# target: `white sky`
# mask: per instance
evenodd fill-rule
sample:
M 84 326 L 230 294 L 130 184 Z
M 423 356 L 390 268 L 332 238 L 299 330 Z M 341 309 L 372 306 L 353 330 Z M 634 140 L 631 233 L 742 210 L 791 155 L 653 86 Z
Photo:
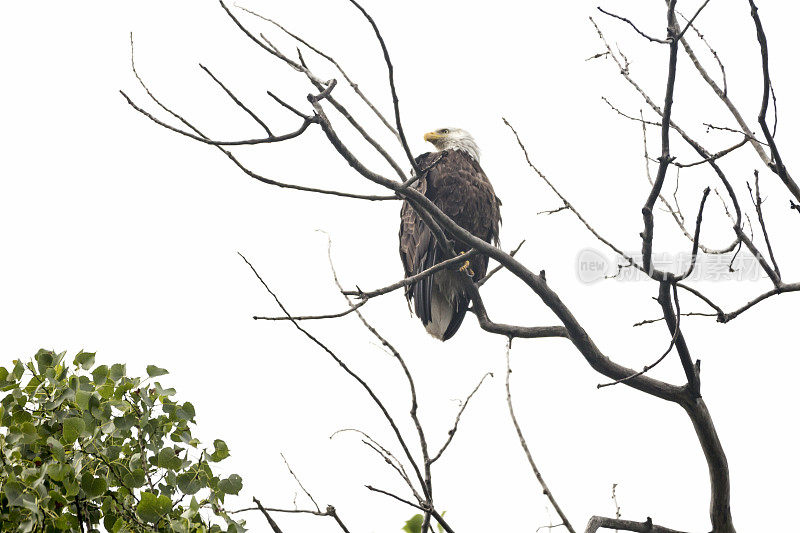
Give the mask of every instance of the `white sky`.
M 321 505 L 333 504 L 353 531 L 396 532 L 415 511 L 363 488 L 367 483 L 408 495 L 386 465 L 351 434 L 328 439 L 338 428 L 359 427 L 397 451 L 388 428 L 364 392 L 325 355 L 286 323 L 255 322 L 249 317 L 280 312 L 235 252 L 244 252 L 293 313 L 337 312 L 346 306 L 330 278 L 323 228 L 332 234 L 334 260 L 347 287 L 378 288 L 403 275 L 397 253 L 398 202 L 374 204 L 269 188 L 244 176 L 219 151 L 160 128 L 129 108 L 117 91 L 123 89 L 149 110 L 156 111 L 130 72 L 128 32 L 135 32 L 138 70 L 162 99 L 218 139 L 250 138 L 261 132 L 196 65 L 201 61 L 280 132 L 296 128 L 296 120 L 267 98 L 268 89 L 303 107 L 308 83 L 246 40 L 214 1 L 142 0 L 134 2 L 20 2 L 4 5 L 0 23 L 1 101 L 0 216 L 0 350 L 3 362 L 33 355 L 38 348 L 98 351 L 98 363 L 126 362 L 133 373 L 153 362 L 172 371 L 166 382 L 197 407 L 198 433 L 206 442 L 223 437 L 234 453 L 223 470 L 244 476 L 243 507 L 254 494 L 266 505 L 291 508 L 298 489 L 286 471 L 280 451 Z M 583 61 L 603 49 L 587 17 L 593 16 L 631 60 L 631 72 L 661 103 L 668 50 L 637 37 L 629 26 L 597 13 L 592 2 L 365 2 L 393 53 L 405 127 L 415 153 L 426 151 L 421 134 L 450 124 L 471 130 L 483 151 L 483 165 L 503 202 L 502 244 L 508 249 L 528 239 L 519 257 L 534 270 L 541 270 L 607 355 L 636 369 L 655 360 L 670 341 L 662 324 L 630 328 L 638 320 L 659 316 L 652 282 L 581 284 L 575 275 L 575 257 L 587 246 L 606 252 L 568 213 L 537 217 L 537 212 L 558 207 L 558 200 L 527 168 L 501 116 L 514 122 L 537 164 L 602 233 L 627 250 L 638 249 L 642 205 L 649 190 L 643 170 L 641 127 L 611 112 L 601 95 L 633 115 L 644 105 L 607 60 Z M 688 419 L 680 409 L 621 386 L 596 390 L 603 381 L 565 340 L 517 341 L 513 353 L 515 406 L 540 469 L 578 530 L 592 514 L 614 515 L 610 485 L 617 483 L 623 517 L 694 531 L 708 531 L 708 483 L 705 463 Z M 470 404 L 450 449 L 434 468 L 434 496 L 456 531 L 534 531 L 556 519 L 524 461 L 503 401 L 504 339 L 483 333 L 470 315 L 454 340 L 443 344 L 428 337 L 398 292 L 368 304 L 363 310 L 405 356 L 417 380 L 423 420 L 433 449 L 439 448 L 463 399 L 486 371 L 496 373 Z M 730 462 L 734 519 L 740 531 L 782 531 L 797 498 L 797 340 L 787 317 L 796 315 L 796 295 L 786 295 L 764 303 L 726 326 L 698 316 L 682 322 L 693 354 L 703 361 L 703 390 Z M 333 54 L 386 114 L 391 111 L 384 66 L 370 30 L 346 0 L 243 4 L 283 23 Z M 747 1 L 711 1 L 697 22 L 725 61 L 730 95 L 754 126 L 760 99 L 760 62 Z M 267 177 L 309 185 L 365 192 L 377 190 L 354 174 L 313 127 L 300 140 L 239 150 L 242 158 Z M 406 384 L 395 363 L 353 318 L 305 324 L 375 387 L 413 442 Z M 800 138 L 796 57 L 796 3 L 761 1 L 780 116 L 778 140 L 790 169 L 796 167 L 792 151 Z M 675 103 L 675 119 L 715 152 L 740 140 L 734 133 L 707 135 L 702 122 L 735 125 L 682 54 Z M 768 220 L 786 280 L 800 279 L 796 216 L 775 176 L 761 168 Z M 555 324 L 544 306 L 504 272 L 484 288 L 493 319 L 528 325 Z M 610 1 L 602 6 L 629 17 L 650 34 L 664 36 L 665 10 L 661 2 Z M 731 310 L 769 285 L 761 282 L 703 283 L 702 288 Z M 707 168 L 683 171 L 680 198 L 688 220 L 693 220 L 702 188 L 717 185 Z M 723 161 L 744 205 L 756 160 L 750 147 Z M 717 197 L 711 194 L 705 234 L 711 246 L 727 245 L 731 234 Z M 656 247 L 661 251 L 686 252 L 690 247 L 665 214 L 658 214 Z M 279 516 L 286 531 L 336 531 L 328 520 Z M 266 24 L 242 12 L 241 20 L 291 52 L 291 44 Z M 652 374 L 681 383 L 680 367 L 674 355 Z M 674 137 L 675 153 L 684 162 L 697 158 Z M 708 310 L 686 294 L 683 310 Z M 306 53 L 322 77 L 332 77 L 323 63 Z M 701 44 L 696 45 L 712 74 L 720 76 Z M 678 8 L 692 14 L 700 1 L 684 1 Z M 256 532 L 267 526 L 254 514 L 248 520 Z M 371 154 L 364 159 L 389 176 Z M 390 141 L 373 120 L 366 119 L 374 131 Z M 335 93 L 353 103 L 342 84 Z

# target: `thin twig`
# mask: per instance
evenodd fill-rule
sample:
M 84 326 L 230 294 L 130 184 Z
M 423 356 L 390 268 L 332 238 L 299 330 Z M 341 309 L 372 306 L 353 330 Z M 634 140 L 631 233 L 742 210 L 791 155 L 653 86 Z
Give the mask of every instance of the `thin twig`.
M 415 383 L 403 357 L 393 345 L 369 323 L 360 311 L 356 310 L 357 315 L 363 324 L 391 353 L 400 365 L 408 382 L 411 399 L 411 406 L 409 414 L 416 428 L 423 459 L 423 468 L 425 477 L 422 488 L 428 507 L 433 507 L 431 463 L 428 450 L 427 440 L 418 415 L 418 403 Z M 333 245 L 329 234 L 328 237 L 328 256 L 330 265 L 336 285 L 342 291 L 342 286 L 339 280 L 333 263 L 331 250 Z M 429 525 L 430 514 L 426 512 L 424 522 Z M 417 464 L 409 457 L 418 475 L 419 471 Z M 344 295 L 349 305 L 354 308 L 354 305 L 348 296 Z M 419 500 L 422 500 L 417 493 L 412 484 L 412 490 Z
M 425 481 L 406 443 L 393 418 L 384 405 L 369 385 L 357 374 L 346 365 L 343 360 L 313 335 L 305 329 L 296 321 L 292 321 L 293 325 L 310 340 L 326 352 L 342 369 L 362 386 L 379 409 L 391 427 L 406 456 L 412 465 L 419 480 L 427 494 L 427 489 L 425 485 Z M 266 283 L 250 262 L 239 252 L 240 256 L 249 267 L 262 285 L 272 297 L 281 309 L 287 316 L 291 315 L 276 295 Z
M 699 8 L 693 17 L 689 20 L 684 28 L 678 35 L 676 39 L 678 40 L 682 39 L 687 30 L 691 27 L 694 21 L 708 4 L 710 0 L 706 0 Z
M 544 493 L 561 519 L 564 525 L 570 533 L 575 533 L 574 529 L 550 490 L 534 461 L 514 412 L 511 394 L 510 383 L 511 368 L 510 363 L 510 358 L 512 339 L 508 339 L 506 354 L 507 371 L 506 372 L 506 383 L 507 403 L 513 424 L 516 430 L 521 445 L 536 478 L 542 487 Z
M 652 42 L 663 44 L 669 44 L 669 41 L 652 37 L 639 30 L 637 26 L 633 22 L 626 18 L 607 11 L 598 6 L 597 9 L 601 12 L 607 15 L 627 23 L 638 33 Z
M 498 272 L 504 268 L 502 264 L 498 265 L 491 270 L 480 280 L 475 284 L 479 287 L 483 286 L 488 280 Z M 512 257 L 514 257 L 524 244 L 527 240 L 523 239 L 518 246 L 508 253 Z M 565 210 L 568 207 L 564 206 Z
M 463 262 L 478 254 L 477 250 L 473 249 L 461 254 L 436 264 L 433 266 L 407 278 L 405 278 L 382 288 L 371 291 L 351 290 L 343 290 L 342 294 L 346 296 L 353 296 L 365 301 L 371 298 L 383 295 L 398 289 L 408 286 L 437 272 Z
M 355 311 L 367 303 L 367 299 L 362 301 L 349 308 L 347 310 L 336 313 L 318 315 L 296 316 L 289 317 L 285 316 L 253 316 L 253 320 L 280 321 L 295 320 L 299 321 L 310 320 L 319 320 L 337 318 L 345 316 Z
M 402 463 L 396 458 L 392 452 L 383 446 L 368 434 L 361 430 L 353 428 L 346 428 L 335 431 L 330 437 L 331 439 L 336 435 L 347 432 L 354 432 L 360 434 L 366 441 L 362 439 L 362 442 L 375 452 L 388 464 L 395 470 L 406 483 L 418 501 L 424 501 L 412 483 Z
M 312 45 L 296 34 L 290 31 L 280 24 L 273 20 L 241 6 L 235 5 L 240 9 L 250 14 L 268 22 L 279 28 L 279 29 L 334 65 L 348 83 L 353 90 L 364 102 L 387 128 L 399 139 L 399 135 L 397 131 L 368 99 L 360 89 L 357 83 L 351 79 L 338 62 L 332 57 L 318 48 Z
M 448 432 L 448 438 L 438 453 L 429 460 L 431 464 L 439 459 L 450 444 L 456 432 L 462 415 L 467 407 L 469 401 L 481 386 L 486 378 L 495 375 L 490 372 L 484 375 L 476 386 L 463 402 L 454 422 L 453 427 Z
M 208 74 L 226 93 L 229 97 L 255 121 L 264 129 L 268 136 L 272 137 L 273 135 L 270 129 L 264 121 L 254 112 L 237 98 L 233 92 L 229 89 L 207 68 L 203 65 L 199 64 L 200 68 Z
M 312 502 L 317 510 L 317 511 L 321 512 L 319 506 L 314 498 L 304 486 L 292 469 L 283 453 L 280 453 L 281 456 L 289 472 L 303 491 Z

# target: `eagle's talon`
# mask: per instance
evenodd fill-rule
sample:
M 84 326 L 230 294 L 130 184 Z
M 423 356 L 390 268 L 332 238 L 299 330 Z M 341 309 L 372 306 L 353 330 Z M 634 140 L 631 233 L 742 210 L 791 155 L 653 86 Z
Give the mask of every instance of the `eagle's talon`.
M 467 273 L 466 274 L 471 277 L 474 277 L 474 272 L 470 267 L 470 262 L 471 261 L 467 260 L 457 269 L 461 272 Z M 467 253 L 462 251 L 458 254 L 460 255 L 464 255 Z

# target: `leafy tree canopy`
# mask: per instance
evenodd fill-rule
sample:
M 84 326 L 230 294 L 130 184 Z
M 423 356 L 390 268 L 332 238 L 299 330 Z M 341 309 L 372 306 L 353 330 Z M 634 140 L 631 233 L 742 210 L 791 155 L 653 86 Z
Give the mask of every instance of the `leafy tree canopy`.
M 242 478 L 235 474 L 223 478 L 214 474 L 211 466 L 230 455 L 224 440 L 215 440 L 212 449 L 204 448 L 191 432 L 196 413 L 192 403 L 175 401 L 176 390 L 164 387 L 155 379 L 168 371 L 153 365 L 147 367 L 147 378 L 128 377 L 125 364 L 96 365 L 94 353 L 80 351 L 69 365 L 64 354 L 41 349 L 30 362 L 14 361 L 11 369 L 0 367 L 0 454 L 0 531 L 97 531 L 100 524 L 113 533 L 132 531 L 244 532 L 244 521 L 235 521 L 222 509 L 226 495 L 238 494 L 242 487 Z

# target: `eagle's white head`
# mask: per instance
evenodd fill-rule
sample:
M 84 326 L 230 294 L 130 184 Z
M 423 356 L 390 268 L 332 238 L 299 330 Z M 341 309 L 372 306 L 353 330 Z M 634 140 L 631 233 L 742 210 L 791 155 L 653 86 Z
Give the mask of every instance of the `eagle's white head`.
M 438 150 L 461 150 L 467 152 L 475 161 L 479 161 L 480 155 L 479 149 L 473 137 L 467 131 L 457 128 L 443 128 L 424 134 L 424 140 L 431 143 Z

